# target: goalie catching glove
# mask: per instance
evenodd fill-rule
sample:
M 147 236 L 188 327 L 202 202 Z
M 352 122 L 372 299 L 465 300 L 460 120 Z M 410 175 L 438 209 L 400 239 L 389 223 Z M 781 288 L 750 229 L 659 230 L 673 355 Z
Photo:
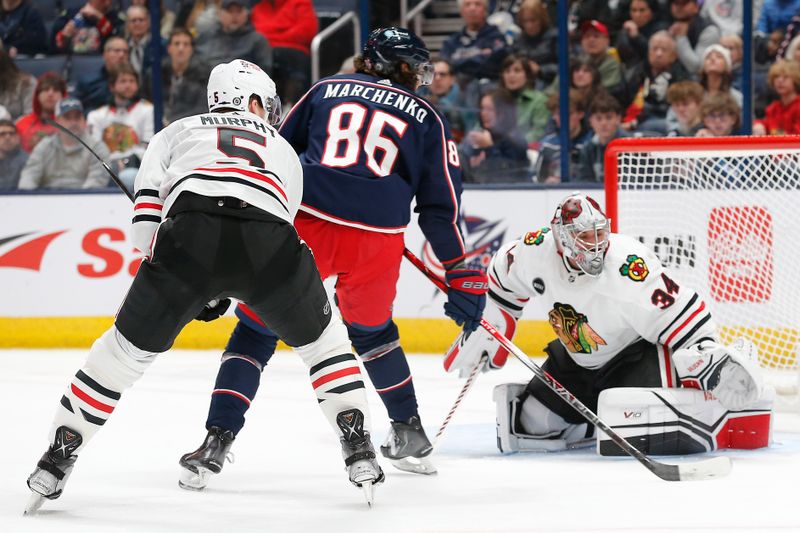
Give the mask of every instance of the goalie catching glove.
M 758 353 L 753 343 L 741 337 L 728 347 L 707 339 L 685 349 L 678 349 L 672 356 L 683 386 L 712 392 L 722 405 L 728 409 L 736 411 L 749 407 L 761 398 L 763 391 L 763 380 L 758 362 Z
M 467 377 L 483 356 L 487 356 L 486 362 L 481 370 L 485 372 L 503 367 L 508 357 L 508 353 L 491 334 L 480 327 L 477 331 L 471 332 L 465 330 L 460 333 L 445 355 L 444 368 L 448 373 L 458 369 L 460 377 Z M 513 312 L 500 306 L 490 297 L 485 309 L 484 319 L 491 324 L 510 341 L 514 337 L 517 321 L 522 312 Z

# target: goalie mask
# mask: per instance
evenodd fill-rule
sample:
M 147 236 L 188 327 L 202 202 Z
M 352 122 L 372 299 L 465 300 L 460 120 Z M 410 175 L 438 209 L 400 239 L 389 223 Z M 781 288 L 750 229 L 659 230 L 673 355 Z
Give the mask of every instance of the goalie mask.
M 254 95 L 259 98 L 261 104 L 265 111 L 264 119 L 272 125 L 278 124 L 281 117 L 281 103 L 276 91 L 276 86 L 273 80 L 256 64 L 237 58 L 229 63 L 222 63 L 214 67 L 210 75 L 207 88 L 209 111 L 213 111 L 217 109 L 228 108 L 244 112 L 248 112 L 250 97 Z
M 609 238 L 610 226 L 609 220 L 601 210 L 599 204 L 592 198 L 579 193 L 574 193 L 559 203 L 551 223 L 558 251 L 567 259 L 585 273 L 591 276 L 597 276 L 603 271 L 604 257 L 609 245 Z
M 400 63 L 406 63 L 417 75 L 417 79 L 421 86 L 428 85 L 433 81 L 434 69 L 430 61 L 430 53 L 421 39 L 410 30 L 397 27 L 375 29 L 371 32 L 362 50 L 362 56 L 367 67 L 382 76 L 387 78 L 400 69 Z

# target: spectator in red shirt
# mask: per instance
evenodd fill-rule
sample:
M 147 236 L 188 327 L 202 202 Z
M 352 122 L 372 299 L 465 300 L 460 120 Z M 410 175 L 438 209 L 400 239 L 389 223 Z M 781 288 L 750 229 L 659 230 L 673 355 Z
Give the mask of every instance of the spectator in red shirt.
M 273 68 L 271 75 L 276 83 L 278 92 L 284 102 L 290 105 L 297 102 L 310 86 L 310 44 L 318 30 L 318 21 L 311 0 L 263 0 L 252 8 L 251 21 L 256 31 L 265 36 L 273 48 Z
M 791 61 L 779 60 L 768 70 L 768 84 L 777 94 L 779 98 L 767 106 L 764 119 L 756 122 L 753 127 L 753 135 L 768 135 L 800 134 L 800 82 L 800 66 Z
M 19 119 L 16 124 L 22 147 L 26 152 L 30 153 L 38 142 L 43 138 L 57 132 L 53 126 L 44 122 L 44 119 L 53 120 L 56 106 L 61 99 L 66 95 L 66 81 L 56 73 L 48 72 L 40 77 L 34 92 L 33 105 L 33 111 Z

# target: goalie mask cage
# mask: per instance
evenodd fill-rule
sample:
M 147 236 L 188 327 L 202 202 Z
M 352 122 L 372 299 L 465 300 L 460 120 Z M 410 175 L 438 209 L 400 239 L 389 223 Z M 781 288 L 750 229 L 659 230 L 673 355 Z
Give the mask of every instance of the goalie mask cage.
M 608 146 L 605 156 L 606 213 L 612 219 L 612 230 L 634 236 L 653 249 L 663 263 L 673 270 L 676 277 L 702 294 L 719 327 L 719 339 L 726 344 L 743 335 L 757 344 L 761 365 L 769 382 L 777 389 L 779 407 L 800 408 L 799 384 L 800 340 L 800 137 L 746 137 L 617 139 Z

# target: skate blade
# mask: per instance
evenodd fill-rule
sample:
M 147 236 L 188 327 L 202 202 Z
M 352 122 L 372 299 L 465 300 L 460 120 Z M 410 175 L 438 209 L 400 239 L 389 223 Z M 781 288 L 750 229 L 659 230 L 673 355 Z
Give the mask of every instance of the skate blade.
M 366 481 L 362 483 L 361 482 L 360 487 L 362 490 L 369 508 L 371 509 L 373 504 L 374 498 L 374 485 L 372 481 Z
M 201 491 L 206 487 L 213 472 L 206 468 L 198 466 L 198 472 L 197 473 L 185 468 L 181 468 L 181 474 L 178 483 L 179 487 L 186 490 L 195 491 Z
M 394 459 L 390 460 L 391 464 L 396 468 L 402 471 L 425 475 L 432 475 L 437 473 L 437 469 L 427 457 L 417 458 L 409 456 L 401 459 Z
M 23 516 L 31 516 L 36 514 L 36 513 L 43 504 L 46 498 L 40 494 L 36 493 L 32 493 L 23 512 Z

